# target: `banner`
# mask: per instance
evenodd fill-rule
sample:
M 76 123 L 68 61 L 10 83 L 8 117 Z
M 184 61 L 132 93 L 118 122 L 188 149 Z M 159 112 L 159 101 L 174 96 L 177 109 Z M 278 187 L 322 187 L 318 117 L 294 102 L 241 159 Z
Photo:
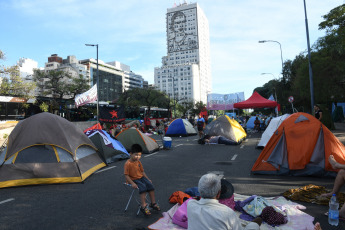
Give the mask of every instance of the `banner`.
M 207 110 L 231 110 L 234 108 L 233 105 L 235 103 L 241 102 L 245 100 L 244 97 L 244 92 L 237 92 L 239 93 L 225 94 L 208 94 L 207 99 Z
M 118 108 L 102 106 L 103 107 L 99 107 L 99 121 L 107 123 L 112 123 L 121 122 L 125 120 L 126 119 L 124 109 L 124 107 L 122 106 Z
M 80 106 L 96 101 L 98 99 L 97 90 L 97 84 L 95 84 L 92 88 L 85 92 L 81 94 L 76 95 L 75 100 L 75 104 L 77 108 Z

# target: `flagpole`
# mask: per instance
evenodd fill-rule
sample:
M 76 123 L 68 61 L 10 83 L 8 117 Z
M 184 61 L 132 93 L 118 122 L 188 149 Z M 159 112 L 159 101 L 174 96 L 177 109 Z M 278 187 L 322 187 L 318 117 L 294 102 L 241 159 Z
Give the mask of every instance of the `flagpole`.
M 99 67 L 98 52 L 98 44 L 84 44 L 87 46 L 96 46 L 97 54 L 97 84 L 96 82 L 97 86 L 97 120 L 99 123 Z

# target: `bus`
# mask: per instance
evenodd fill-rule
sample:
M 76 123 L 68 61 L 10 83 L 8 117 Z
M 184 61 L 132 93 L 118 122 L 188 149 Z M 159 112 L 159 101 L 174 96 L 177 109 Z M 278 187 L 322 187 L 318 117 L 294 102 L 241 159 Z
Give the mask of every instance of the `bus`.
M 160 121 L 166 119 L 171 119 L 171 112 L 167 109 L 155 107 L 151 107 L 150 110 L 150 114 L 148 115 L 148 107 L 144 106 L 143 106 L 139 108 L 128 109 L 126 112 L 126 119 L 133 120 L 144 120 L 145 115 L 147 115 L 149 116 L 150 120 L 153 121 Z

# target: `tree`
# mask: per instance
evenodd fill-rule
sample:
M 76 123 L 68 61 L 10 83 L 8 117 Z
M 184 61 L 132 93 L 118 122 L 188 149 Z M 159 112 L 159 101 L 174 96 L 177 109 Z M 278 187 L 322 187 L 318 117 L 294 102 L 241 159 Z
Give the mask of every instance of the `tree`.
M 0 68 L 0 75 L 3 77 L 0 86 L 0 95 L 21 97 L 27 99 L 33 98 L 34 96 L 34 90 L 36 86 L 34 82 L 26 82 L 22 77 L 21 79 L 19 68 L 17 65 L 8 67 L 1 65 Z M 5 58 L 4 54 L 0 49 L 0 60 L 4 60 Z
M 177 109 L 180 114 L 185 117 L 188 111 L 192 111 L 194 107 L 194 105 L 193 101 L 184 100 L 186 101 L 182 101 L 178 104 L 177 105 Z
M 65 109 L 66 105 L 61 101 L 64 99 L 68 99 L 73 100 L 77 94 L 82 93 L 86 91 L 90 88 L 89 81 L 80 74 L 77 78 L 73 78 L 71 74 L 67 72 L 59 70 L 44 71 L 40 70 L 34 70 L 33 80 L 37 82 L 37 86 L 41 95 L 41 96 L 45 96 L 53 98 L 49 103 L 51 110 L 56 110 Z
M 200 113 L 206 106 L 206 104 L 205 104 L 201 101 L 197 102 L 196 102 L 194 106 L 193 113 L 196 114 L 200 114 Z

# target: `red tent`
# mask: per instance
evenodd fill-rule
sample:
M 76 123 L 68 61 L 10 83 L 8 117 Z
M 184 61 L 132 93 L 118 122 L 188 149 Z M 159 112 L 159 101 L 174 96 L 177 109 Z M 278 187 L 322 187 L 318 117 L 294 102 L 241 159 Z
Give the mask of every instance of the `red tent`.
M 260 95 L 260 94 L 255 91 L 250 98 L 245 101 L 237 103 L 234 104 L 234 108 L 242 109 L 253 108 L 261 108 L 274 107 L 278 106 L 278 104 L 277 102 L 266 99 Z

